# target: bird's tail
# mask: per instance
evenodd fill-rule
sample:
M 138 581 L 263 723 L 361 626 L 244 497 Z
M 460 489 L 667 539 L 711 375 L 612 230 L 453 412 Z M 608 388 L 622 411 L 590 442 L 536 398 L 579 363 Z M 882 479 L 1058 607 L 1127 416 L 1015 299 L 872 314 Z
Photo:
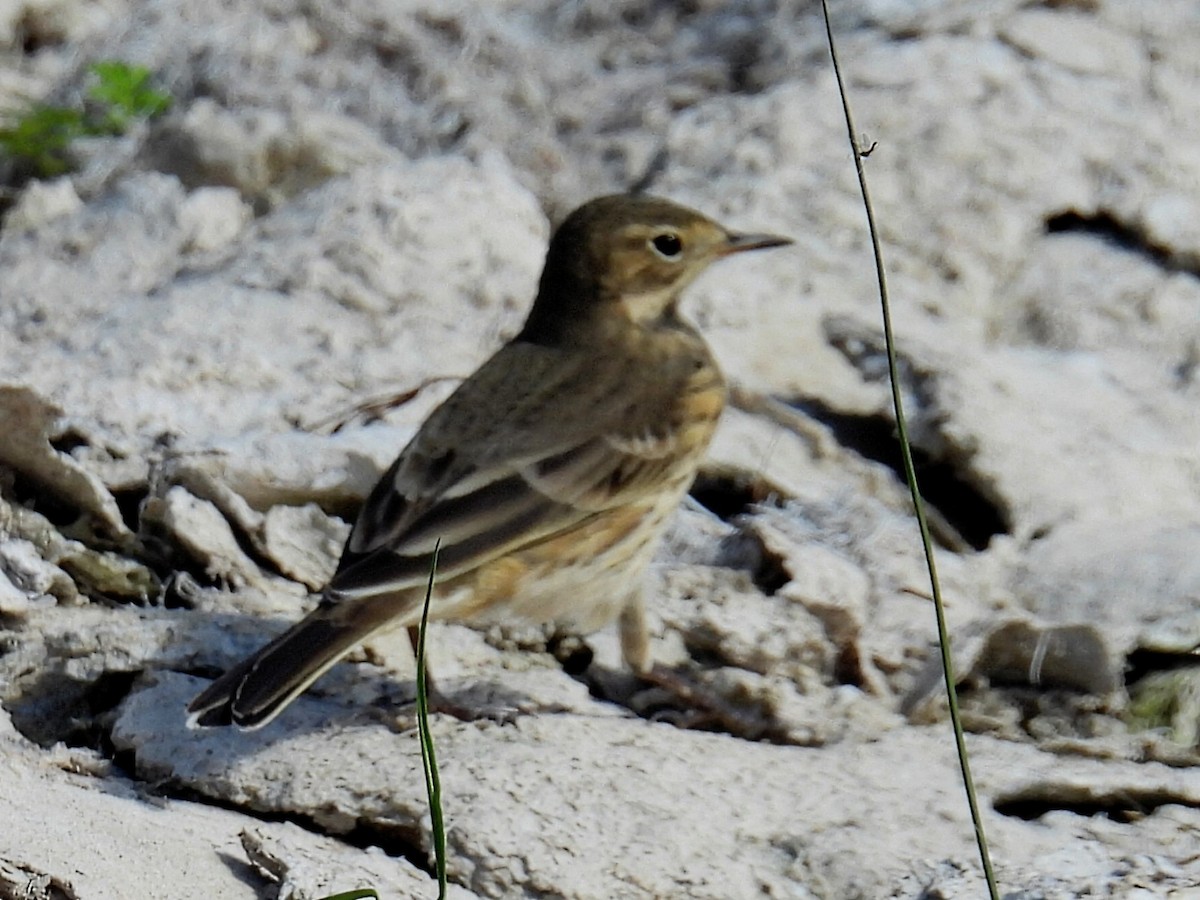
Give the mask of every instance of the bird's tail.
M 255 729 L 266 725 L 311 684 L 353 648 L 384 624 L 373 617 L 361 617 L 359 622 L 347 621 L 345 616 L 336 615 L 335 608 L 324 603 L 304 619 L 257 652 L 228 670 L 192 701 L 188 708 L 191 723 L 203 726 L 235 725 L 247 729 Z

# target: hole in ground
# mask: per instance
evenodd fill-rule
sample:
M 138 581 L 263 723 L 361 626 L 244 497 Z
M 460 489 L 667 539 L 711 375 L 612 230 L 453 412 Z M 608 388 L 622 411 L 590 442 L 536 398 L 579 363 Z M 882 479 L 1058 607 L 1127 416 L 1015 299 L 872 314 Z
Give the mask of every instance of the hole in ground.
M 1135 685 L 1148 675 L 1196 666 L 1197 658 L 1193 653 L 1180 652 L 1176 653 L 1142 649 L 1136 649 L 1127 655 L 1124 676 L 1124 683 L 1127 688 Z
M 594 654 L 592 648 L 584 641 L 575 635 L 560 635 L 556 634 L 551 637 L 546 646 L 547 651 L 553 656 L 560 665 L 565 673 L 574 678 L 578 678 L 584 675 L 593 662 Z
M 1071 798 L 1072 793 L 1083 793 L 1069 788 L 1056 789 L 1052 786 L 1046 786 L 995 801 L 994 808 L 998 814 L 1034 822 L 1049 813 L 1063 811 L 1086 817 L 1103 817 L 1120 823 L 1132 823 L 1144 818 L 1163 806 L 1172 805 L 1196 806 L 1181 796 L 1164 791 L 1115 790 L 1103 796 Z
M 691 497 L 723 521 L 729 521 L 739 515 L 746 513 L 752 505 L 765 503 L 780 495 L 779 489 L 765 480 L 750 473 L 738 471 L 700 471 L 689 492 Z
M 1084 214 L 1076 210 L 1066 210 L 1047 217 L 1045 221 L 1045 233 L 1050 234 L 1074 233 L 1090 235 L 1105 241 L 1112 245 L 1145 258 L 1166 271 L 1173 272 L 1177 271 L 1198 275 L 1195 263 L 1186 261 L 1168 247 L 1152 240 L 1142 225 L 1125 222 L 1109 211 L 1101 210 Z
M 765 479 L 743 471 L 701 471 L 690 491 L 690 496 L 706 509 L 722 520 L 727 522 L 749 512 L 752 506 L 779 502 L 783 497 L 783 492 Z M 760 546 L 757 550 L 758 561 L 751 574 L 754 583 L 767 595 L 772 595 L 791 579 L 779 555 L 768 553 Z M 731 548 L 734 555 L 742 555 Z
M 117 490 L 112 492 L 125 525 L 134 533 L 138 531 L 140 516 L 141 505 L 147 496 L 147 489 L 144 484 L 134 489 Z
M 44 672 L 31 684 L 24 687 L 19 698 L 7 705 L 14 726 L 23 736 L 43 747 L 50 747 L 57 743 L 94 750 L 110 759 L 114 758 L 107 727 L 103 724 L 104 715 L 113 710 L 130 691 L 139 672 L 112 672 L 102 673 L 95 681 L 87 682 L 71 678 L 60 672 Z
M 58 452 L 69 456 L 75 449 L 90 446 L 90 442 L 84 434 L 72 428 L 68 428 L 61 433 L 50 438 L 48 443 Z
M 10 498 L 17 504 L 40 514 L 61 530 L 69 527 L 80 521 L 83 514 L 78 508 L 66 500 L 56 495 L 48 488 L 22 475 L 14 473 L 11 483 Z
M 923 498 L 966 543 L 976 550 L 986 549 L 992 537 L 1009 532 L 1010 525 L 1002 510 L 987 498 L 951 463 L 937 459 L 916 447 L 912 447 L 914 463 Z M 831 428 L 839 443 L 862 456 L 891 468 L 900 481 L 904 481 L 902 459 L 893 423 L 887 417 L 853 415 L 833 411 L 823 404 L 809 401 L 795 401 L 792 405 Z M 935 535 L 943 545 L 953 549 L 954 542 L 934 528 Z

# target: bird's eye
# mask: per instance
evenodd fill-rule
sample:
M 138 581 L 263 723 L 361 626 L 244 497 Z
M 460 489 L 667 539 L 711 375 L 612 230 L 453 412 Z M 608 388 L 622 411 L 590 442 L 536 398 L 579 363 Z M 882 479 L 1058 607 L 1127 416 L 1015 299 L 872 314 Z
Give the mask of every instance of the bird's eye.
M 682 252 L 683 248 L 681 239 L 675 233 L 662 233 L 651 239 L 651 245 L 657 253 L 667 260 L 675 260 L 679 258 Z

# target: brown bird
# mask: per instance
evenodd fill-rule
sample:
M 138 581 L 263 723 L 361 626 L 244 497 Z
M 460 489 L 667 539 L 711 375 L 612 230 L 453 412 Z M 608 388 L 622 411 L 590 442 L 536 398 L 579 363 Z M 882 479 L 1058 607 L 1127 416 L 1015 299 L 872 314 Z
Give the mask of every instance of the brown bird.
M 791 240 L 773 235 L 732 233 L 697 211 L 648 196 L 617 195 L 594 199 L 573 212 L 552 236 L 536 299 L 522 331 L 470 376 L 429 418 L 373 489 L 352 530 L 336 572 L 310 615 L 219 678 L 192 702 L 188 710 L 199 725 L 263 726 L 357 644 L 387 625 L 414 626 L 420 619 L 435 542 L 442 544 L 429 618 L 479 624 L 551 622 L 587 634 L 618 618 L 623 657 L 635 672 L 646 673 L 651 665 L 641 585 L 669 517 L 693 480 L 725 402 L 726 384 L 704 340 L 677 312 L 681 293 L 710 263 L 735 253 L 790 244 Z

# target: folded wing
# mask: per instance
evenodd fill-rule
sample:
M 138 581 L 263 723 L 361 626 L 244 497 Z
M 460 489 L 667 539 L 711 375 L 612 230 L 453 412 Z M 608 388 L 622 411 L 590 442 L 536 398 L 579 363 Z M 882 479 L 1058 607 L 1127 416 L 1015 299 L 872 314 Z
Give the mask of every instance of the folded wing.
M 676 435 L 629 418 L 620 372 L 606 379 L 584 366 L 567 370 L 551 349 L 513 344 L 502 353 L 524 355 L 520 361 L 492 359 L 436 411 L 372 492 L 359 517 L 327 594 L 330 599 L 388 593 L 424 584 L 428 578 L 434 546 L 440 539 L 439 578 L 447 579 L 528 544 L 569 529 L 655 489 L 674 462 Z M 528 426 L 549 391 L 570 391 L 583 405 L 578 421 L 533 428 Z M 518 394 L 505 379 L 523 371 L 525 391 Z M 554 384 L 527 377 L 544 369 L 558 374 Z M 467 407 L 485 412 L 472 418 L 461 412 Z

